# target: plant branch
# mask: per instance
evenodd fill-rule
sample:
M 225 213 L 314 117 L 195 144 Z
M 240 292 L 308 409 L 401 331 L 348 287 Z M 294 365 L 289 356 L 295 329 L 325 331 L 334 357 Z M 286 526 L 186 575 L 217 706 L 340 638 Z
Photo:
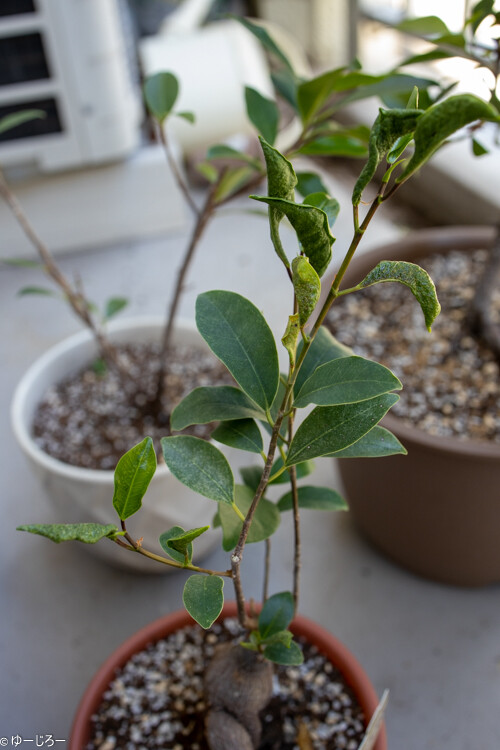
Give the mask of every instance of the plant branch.
M 271 539 L 269 538 L 265 540 L 265 551 L 264 568 L 263 589 L 263 593 L 262 602 L 263 604 L 267 601 L 268 597 L 269 587 L 270 569 L 271 547 Z
M 301 551 L 301 543 L 300 516 L 298 498 L 297 476 L 296 465 L 289 468 L 293 507 L 294 537 L 294 559 L 293 582 L 293 593 L 295 614 L 297 614 L 300 590 Z M 294 411 L 289 417 L 288 427 L 289 426 L 289 439 L 291 442 L 293 437 L 294 417 Z
M 5 201 L 23 232 L 38 253 L 46 272 L 54 282 L 62 291 L 71 308 L 80 320 L 91 332 L 96 340 L 99 349 L 106 362 L 117 369 L 123 377 L 124 374 L 119 362 L 117 352 L 94 321 L 89 311 L 89 303 L 78 289 L 73 287 L 63 274 L 55 262 L 49 250 L 37 234 L 25 214 L 20 203 L 9 187 L 2 173 L 0 171 L 0 195 Z
M 174 178 L 186 201 L 195 216 L 199 218 L 200 211 L 194 201 L 187 185 L 177 165 L 177 163 L 173 155 L 168 138 L 167 139 L 166 129 L 159 124 L 155 118 L 156 128 L 166 156 L 169 165 L 172 171 Z
M 125 539 L 130 543 L 126 546 L 121 540 L 115 539 L 114 541 L 120 546 L 140 554 L 148 558 L 181 570 L 187 570 L 199 573 L 203 573 L 209 575 L 213 575 L 232 578 L 232 570 L 220 571 L 216 571 L 195 566 L 191 564 L 182 564 L 162 556 L 156 554 L 144 548 L 130 535 L 126 529 L 124 521 L 120 522 L 124 533 Z

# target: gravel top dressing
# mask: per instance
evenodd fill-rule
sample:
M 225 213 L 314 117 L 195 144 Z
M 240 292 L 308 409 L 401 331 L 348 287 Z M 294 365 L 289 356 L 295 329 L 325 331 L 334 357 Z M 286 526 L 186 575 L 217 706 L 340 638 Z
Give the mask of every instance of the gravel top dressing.
M 408 288 L 396 283 L 383 283 L 339 299 L 330 310 L 326 323 L 335 335 L 358 354 L 378 361 L 390 368 L 402 380 L 404 387 L 400 399 L 391 412 L 434 436 L 500 442 L 500 389 L 499 364 L 493 352 L 480 341 L 471 336 L 469 321 L 471 301 L 488 257 L 488 251 L 478 250 L 473 252 L 453 251 L 447 254 L 435 254 L 417 262 L 428 271 L 436 286 L 442 309 L 429 334 L 425 327 L 421 309 Z M 495 323 L 500 325 L 500 289 L 493 298 L 492 316 Z
M 204 735 L 204 713 L 206 705 L 203 689 L 203 671 L 217 644 L 235 639 L 240 629 L 236 619 L 227 619 L 221 624 L 215 624 L 209 632 L 193 625 L 182 629 L 133 656 L 117 676 L 104 695 L 102 704 L 93 719 L 93 734 L 86 750 L 165 748 L 172 750 L 208 750 Z M 357 750 L 365 731 L 363 714 L 350 689 L 346 687 L 340 674 L 312 645 L 304 644 L 304 663 L 298 667 L 277 667 L 275 671 L 273 697 L 261 716 L 263 731 L 259 750 L 299 750 L 303 748 L 318 750 Z
M 203 353 L 188 346 L 175 346 L 166 379 L 164 392 L 169 397 L 162 402 L 163 413 L 160 419 L 148 412 L 148 406 L 155 397 L 159 359 L 159 348 L 153 345 L 138 344 L 120 347 L 119 352 L 133 387 L 131 393 L 125 392 L 116 373 L 110 370 L 103 375 L 91 365 L 76 375 L 50 388 L 36 411 L 33 427 L 34 438 L 39 447 L 50 455 L 66 463 L 86 468 L 113 470 L 121 456 L 146 436 L 151 436 L 158 450 L 160 438 L 168 435 L 169 415 L 174 406 L 195 387 L 234 383 L 227 371 L 210 352 Z M 190 429 L 190 434 L 208 438 L 211 429 L 201 425 Z

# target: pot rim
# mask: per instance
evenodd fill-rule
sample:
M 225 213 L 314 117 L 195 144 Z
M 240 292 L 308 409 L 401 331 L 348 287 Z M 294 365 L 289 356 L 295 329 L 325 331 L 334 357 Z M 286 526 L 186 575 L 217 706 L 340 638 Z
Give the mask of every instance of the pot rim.
M 87 687 L 79 703 L 70 732 L 68 750 L 81 750 L 88 740 L 90 718 L 97 709 L 103 694 L 116 673 L 134 654 L 176 630 L 196 623 L 184 609 L 160 617 L 137 631 L 118 646 L 96 672 Z M 290 627 L 294 634 L 305 637 L 321 651 L 339 669 L 347 683 L 353 690 L 368 722 L 378 705 L 379 701 L 373 685 L 359 662 L 343 643 L 316 622 L 302 615 L 296 615 Z M 387 750 L 387 745 L 385 723 L 383 721 L 374 750 Z M 236 602 L 229 602 L 224 605 L 218 620 L 237 615 Z
M 435 252 L 447 252 L 455 249 L 464 250 L 482 247 L 488 248 L 493 245 L 496 235 L 496 228 L 492 226 L 474 225 L 454 225 L 428 228 L 412 231 L 398 239 L 385 245 L 380 245 L 356 257 L 346 275 L 346 286 L 355 283 L 360 274 L 358 269 L 369 269 L 387 253 L 387 259 L 406 259 L 407 253 L 414 253 L 417 259 Z M 393 414 L 387 414 L 381 423 L 403 440 L 412 441 L 430 449 L 447 454 L 457 454 L 467 457 L 475 457 L 488 461 L 498 461 L 500 457 L 500 444 L 489 443 L 485 441 L 436 436 L 410 424 L 402 418 Z
M 91 482 L 101 484 L 112 484 L 114 480 L 114 470 L 94 469 L 75 466 L 61 461 L 43 451 L 35 442 L 24 417 L 24 405 L 33 384 L 42 372 L 60 357 L 70 351 L 92 342 L 94 336 L 87 328 L 67 337 L 51 347 L 33 362 L 26 371 L 17 385 L 13 395 L 10 412 L 12 429 L 17 441 L 25 453 L 36 463 L 52 473 L 80 482 Z M 108 332 L 113 333 L 129 330 L 135 330 L 157 328 L 161 330 L 164 326 L 164 318 L 159 315 L 146 315 L 112 321 L 108 326 Z M 191 319 L 178 318 L 175 330 L 187 330 L 198 333 L 194 323 Z M 169 474 L 169 470 L 163 462 L 159 462 L 154 479 Z

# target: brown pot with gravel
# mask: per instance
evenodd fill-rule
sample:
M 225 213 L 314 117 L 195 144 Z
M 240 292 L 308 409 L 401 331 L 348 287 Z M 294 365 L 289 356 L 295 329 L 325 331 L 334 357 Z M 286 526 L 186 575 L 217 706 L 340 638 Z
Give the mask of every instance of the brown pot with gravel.
M 81 701 L 74 719 L 68 750 L 127 747 L 130 741 L 136 746 L 199 750 L 207 750 L 204 725 L 207 714 L 214 702 L 209 687 L 209 675 L 204 679 L 205 663 L 224 642 L 234 641 L 240 632 L 234 602 L 225 605 L 220 617 L 210 631 L 203 631 L 184 610 L 162 617 L 131 636 L 103 664 L 90 683 Z M 260 714 L 262 729 L 259 750 L 275 748 L 290 750 L 294 747 L 357 750 L 379 702 L 374 689 L 359 663 L 340 641 L 308 618 L 297 616 L 291 626 L 292 633 L 303 643 L 305 661 L 300 667 L 280 667 L 275 674 L 272 699 Z M 372 750 L 387 750 L 386 727 L 382 726 Z M 256 699 L 247 699 L 246 704 L 254 703 Z M 240 648 L 243 655 L 251 653 Z M 247 686 L 252 681 L 249 673 Z
M 488 292 L 496 273 L 494 259 L 495 230 L 488 227 L 448 227 L 418 231 L 395 243 L 359 256 L 350 269 L 345 286 L 355 285 L 380 258 L 413 261 L 427 269 L 434 280 L 443 310 L 429 335 L 411 320 L 419 314 L 410 295 L 399 296 L 400 285 L 384 284 L 364 290 L 364 303 L 356 294 L 356 309 L 349 307 L 348 296 L 332 307 L 326 324 L 336 332 L 336 314 L 342 314 L 356 331 L 355 352 L 382 361 L 406 384 L 400 402 L 382 422 L 407 448 L 408 456 L 396 455 L 377 461 L 355 457 L 338 463 L 353 520 L 364 536 L 391 559 L 415 573 L 447 584 L 478 586 L 500 581 L 500 546 L 497 539 L 500 522 L 500 388 L 498 356 L 487 330 L 499 329 L 500 297 L 496 291 Z M 344 344 L 352 345 L 348 329 L 345 324 L 340 332 Z M 488 307 L 489 312 L 478 331 L 478 315 Z

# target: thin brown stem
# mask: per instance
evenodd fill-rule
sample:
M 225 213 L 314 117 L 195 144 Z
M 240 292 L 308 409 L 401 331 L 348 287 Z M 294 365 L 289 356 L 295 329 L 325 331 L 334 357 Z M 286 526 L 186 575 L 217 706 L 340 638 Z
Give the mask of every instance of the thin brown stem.
M 296 466 L 292 466 L 289 470 L 292 496 L 293 510 L 294 536 L 294 554 L 293 587 L 294 610 L 297 614 L 300 591 L 301 550 L 301 541 L 300 518 Z M 294 415 L 293 410 L 288 419 L 288 428 L 289 440 L 291 441 L 293 437 Z
M 179 169 L 176 161 L 173 155 L 167 135 L 164 127 L 157 123 L 157 130 L 169 165 L 172 171 L 174 178 L 186 201 L 192 211 L 197 218 L 199 217 L 199 210 L 193 199 L 188 187 Z
M 271 556 L 271 541 L 269 538 L 265 540 L 265 550 L 264 567 L 263 588 L 262 605 L 267 601 L 269 593 L 270 564 Z
M 164 381 L 168 368 L 167 360 L 171 346 L 171 341 L 178 309 L 183 291 L 185 280 L 199 242 L 213 213 L 214 207 L 214 195 L 218 183 L 216 183 L 209 192 L 201 211 L 198 215 L 192 235 L 178 272 L 173 296 L 168 309 L 166 323 L 163 333 L 160 354 L 160 367 L 158 375 L 155 403 L 160 405 Z
M 79 319 L 91 332 L 95 338 L 101 354 L 108 364 L 114 367 L 121 373 L 117 352 L 96 324 L 89 312 L 89 304 L 77 286 L 73 288 L 55 262 L 49 250 L 37 234 L 25 214 L 20 203 L 9 187 L 2 173 L 0 171 L 0 195 L 5 201 L 23 232 L 35 249 L 43 265 L 45 271 L 63 293 L 71 308 Z
M 209 575 L 213 575 L 232 578 L 232 570 L 220 571 L 216 571 L 188 564 L 182 564 L 152 552 L 146 549 L 131 536 L 126 529 L 125 522 L 122 520 L 121 525 L 124 532 L 124 538 L 130 543 L 127 545 L 117 538 L 114 541 L 122 547 L 140 554 L 159 563 L 165 564 L 178 569 L 193 571 L 197 573 L 203 573 Z

